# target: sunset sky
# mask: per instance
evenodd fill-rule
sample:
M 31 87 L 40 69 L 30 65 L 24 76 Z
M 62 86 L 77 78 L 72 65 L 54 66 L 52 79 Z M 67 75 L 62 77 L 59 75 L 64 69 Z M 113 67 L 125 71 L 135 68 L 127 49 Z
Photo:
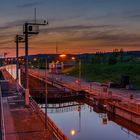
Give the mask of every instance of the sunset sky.
M 111 51 L 115 48 L 122 48 L 127 51 L 128 50 L 140 50 L 140 0 L 2 0 L 0 6 L 0 54 L 4 52 L 8 52 L 8 55 L 11 56 L 15 55 L 15 46 L 14 39 L 16 34 L 22 34 L 22 26 L 25 21 L 30 21 L 34 19 L 34 8 L 38 9 L 37 10 L 37 18 L 40 22 L 43 19 L 47 19 L 50 25 L 40 28 L 40 34 L 35 36 L 31 36 L 29 43 L 29 54 L 48 53 L 55 53 L 56 43 L 58 47 L 58 53 L 90 53 L 100 51 Z M 24 55 L 24 44 L 20 44 L 20 55 Z

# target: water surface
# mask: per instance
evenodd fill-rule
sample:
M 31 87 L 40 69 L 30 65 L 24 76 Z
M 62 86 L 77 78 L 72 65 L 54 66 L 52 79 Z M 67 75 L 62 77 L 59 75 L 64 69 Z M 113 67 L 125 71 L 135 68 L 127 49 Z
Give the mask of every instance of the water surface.
M 71 102 L 69 106 L 67 108 L 67 103 L 63 104 L 49 104 L 48 114 L 50 117 L 63 132 L 67 135 L 70 140 L 135 140 L 140 139 L 140 136 L 130 131 L 127 134 L 128 130 L 127 129 L 120 126 L 114 122 L 109 120 L 107 114 L 101 111 L 94 107 L 90 106 L 86 104 L 73 106 Z M 96 109 L 96 110 L 101 113 L 98 113 L 94 111 Z M 59 108 L 57 107 L 62 106 Z

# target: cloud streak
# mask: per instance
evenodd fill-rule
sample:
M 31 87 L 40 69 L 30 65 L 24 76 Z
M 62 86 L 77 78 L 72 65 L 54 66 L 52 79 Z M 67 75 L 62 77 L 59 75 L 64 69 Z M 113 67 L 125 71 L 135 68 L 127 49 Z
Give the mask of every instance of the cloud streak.
M 25 8 L 37 6 L 43 3 L 45 1 L 43 0 L 41 1 L 33 2 L 22 4 L 17 5 L 16 7 L 19 8 Z
M 53 32 L 65 32 L 70 31 L 85 30 L 95 29 L 106 28 L 110 28 L 119 27 L 116 25 L 76 25 L 72 26 L 65 26 L 55 27 L 43 29 L 42 32 L 48 32 L 46 33 Z
M 89 41 L 102 43 L 103 44 L 107 44 L 110 46 L 111 43 L 113 47 L 113 44 L 124 45 L 132 46 L 136 44 L 140 44 L 140 34 L 138 33 L 127 33 L 118 26 L 110 25 L 89 26 L 88 26 L 79 25 L 77 26 L 70 26 L 50 28 L 45 30 L 45 34 L 47 31 L 48 35 L 48 39 L 50 35 L 54 37 L 58 36 L 58 40 L 60 41 L 67 42 L 85 42 Z M 48 40 L 47 42 L 44 38 L 44 42 L 43 40 L 40 41 L 44 44 L 47 43 L 48 45 Z M 52 41 L 52 43 L 56 43 L 54 42 Z M 55 39 L 50 39 L 53 40 Z M 38 41 L 39 43 L 39 40 Z M 128 45 L 129 44 L 131 45 Z
M 101 25 L 82 25 L 64 26 L 52 27 L 48 28 L 48 27 L 44 29 L 44 28 L 41 29 L 41 33 L 45 33 L 39 37 L 35 38 L 33 36 L 32 45 L 33 47 L 38 46 L 53 45 L 57 39 L 61 44 L 65 43 L 66 44 L 68 43 L 73 44 L 81 43 L 80 44 L 82 48 L 82 42 L 88 45 L 89 41 L 91 44 L 88 46 L 90 46 L 96 42 L 101 45 L 105 47 L 105 46 L 109 46 L 110 48 L 118 45 L 119 46 L 135 46 L 139 44 L 140 44 L 140 34 L 136 33 L 135 34 L 127 33 L 123 30 L 122 31 L 122 26 L 118 25 L 110 24 L 105 24 Z M 0 40 L 0 45 L 1 45 L 6 49 L 10 49 L 9 44 L 13 42 L 14 44 L 14 36 L 16 33 L 16 31 L 9 30 L 21 25 L 26 21 L 24 20 L 18 20 L 20 21 L 11 22 L 7 23 L 4 27 L 0 27 L 5 33 L 0 34 L 1 39 Z M 9 40 L 12 38 L 13 38 L 13 40 Z M 8 39 L 4 39 L 4 37 L 6 38 Z M 66 46 L 66 45 L 62 45 L 64 46 Z M 22 30 L 22 25 L 21 28 Z M 8 30 L 6 29 L 9 28 Z M 90 49 L 93 50 L 95 49 Z M 6 45 L 7 43 L 7 47 Z
M 125 17 L 128 19 L 136 19 L 140 20 L 140 14 L 134 14 L 136 15 L 131 15 Z

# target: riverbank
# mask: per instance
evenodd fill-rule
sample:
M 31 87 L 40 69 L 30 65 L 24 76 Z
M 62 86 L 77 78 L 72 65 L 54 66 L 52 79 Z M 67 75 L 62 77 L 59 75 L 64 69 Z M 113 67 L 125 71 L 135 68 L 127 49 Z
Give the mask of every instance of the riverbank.
M 96 64 L 90 64 L 82 63 L 81 66 L 81 77 L 87 81 L 105 82 L 113 82 L 117 84 L 120 84 L 121 82 L 121 77 L 124 76 L 129 76 L 130 78 L 130 84 L 132 84 L 134 89 L 140 89 L 140 63 L 133 63 L 127 62 L 125 63 L 119 63 L 111 65 L 106 63 Z M 79 66 L 78 64 L 70 68 L 64 70 L 63 73 L 69 75 L 78 77 L 79 75 Z

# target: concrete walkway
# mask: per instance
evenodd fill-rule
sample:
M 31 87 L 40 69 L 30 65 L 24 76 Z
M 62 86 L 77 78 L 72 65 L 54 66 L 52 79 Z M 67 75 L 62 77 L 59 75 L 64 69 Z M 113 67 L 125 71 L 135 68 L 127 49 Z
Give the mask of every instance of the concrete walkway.
M 67 85 L 67 86 L 71 86 L 73 88 L 78 89 L 76 90 L 80 89 L 84 90 L 92 94 L 94 94 L 96 92 L 104 93 L 102 92 L 103 90 L 103 86 L 102 88 L 101 83 L 95 82 L 88 82 L 82 79 L 79 81 L 81 81 L 79 85 L 78 81 L 79 79 L 77 77 L 65 75 L 59 74 L 60 75 L 56 74 L 49 74 L 48 72 L 47 76 L 52 79 L 55 80 L 60 81 Z M 113 92 L 111 93 L 120 97 L 125 100 L 131 99 L 130 98 L 130 94 L 133 94 L 134 100 L 136 103 L 140 104 L 140 91 L 136 90 L 130 90 L 118 88 L 109 88 L 106 90 Z M 30 68 L 30 73 L 31 73 L 39 77 L 40 77 L 44 78 L 45 76 L 45 70 L 31 69 Z
M 30 108 L 25 108 L 24 106 L 24 102 L 21 97 L 16 94 L 11 95 L 5 93 L 2 98 L 3 104 L 4 116 L 4 120 L 6 135 L 6 140 L 51 140 L 52 138 L 50 131 L 46 130 L 44 124 L 38 115 L 29 107 Z
M 45 129 L 45 120 L 46 118 L 44 113 L 42 110 L 34 100 L 30 98 L 30 103 L 28 109 L 26 106 L 25 108 L 24 98 L 25 97 L 21 96 L 15 92 L 16 90 L 16 80 L 13 78 L 11 76 L 6 70 L 2 70 L 3 75 L 5 80 L 9 81 L 9 86 L 7 86 L 7 91 L 2 93 L 2 97 L 0 98 L 2 103 L 3 112 L 4 124 L 5 125 L 4 128 L 6 128 L 6 136 L 7 140 L 52 140 L 59 139 L 64 140 L 68 140 L 67 136 L 63 133 L 49 117 L 48 115 L 47 118 L 47 128 L 49 129 Z M 1 89 L 0 92 L 1 94 Z

